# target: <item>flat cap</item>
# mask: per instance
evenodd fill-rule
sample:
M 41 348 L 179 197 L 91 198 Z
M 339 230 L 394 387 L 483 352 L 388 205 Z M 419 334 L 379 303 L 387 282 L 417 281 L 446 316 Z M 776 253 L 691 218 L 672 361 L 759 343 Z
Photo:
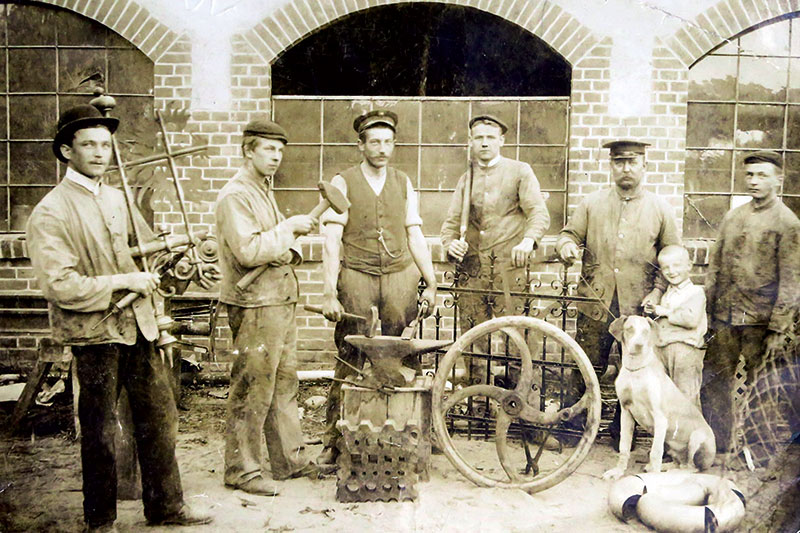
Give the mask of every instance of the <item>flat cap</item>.
M 505 122 L 500 119 L 494 115 L 488 114 L 484 114 L 473 117 L 469 122 L 469 128 L 471 129 L 476 122 L 481 121 L 486 121 L 491 122 L 499 126 L 501 130 L 502 134 L 504 134 L 508 131 L 508 127 Z
M 244 129 L 243 134 L 257 136 L 269 139 L 279 140 L 286 144 L 288 144 L 287 134 L 283 127 L 273 121 L 262 118 L 257 118 L 248 122 Z
M 767 150 L 761 150 L 748 154 L 744 159 L 744 163 L 747 164 L 766 162 L 771 163 L 780 169 L 783 167 L 783 158 L 778 152 Z
M 611 159 L 620 159 L 629 158 L 644 154 L 646 153 L 646 147 L 651 145 L 650 143 L 629 139 L 618 139 L 607 142 L 603 144 L 603 148 L 609 148 Z
M 360 134 L 367 129 L 377 126 L 386 126 L 396 132 L 398 117 L 394 112 L 382 109 L 377 109 L 366 113 L 357 117 L 353 123 L 353 127 L 356 132 Z

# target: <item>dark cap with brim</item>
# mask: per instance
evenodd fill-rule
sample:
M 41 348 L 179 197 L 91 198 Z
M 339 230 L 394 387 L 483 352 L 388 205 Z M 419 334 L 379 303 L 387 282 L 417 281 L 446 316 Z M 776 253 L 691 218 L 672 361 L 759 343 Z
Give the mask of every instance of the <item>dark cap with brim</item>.
M 268 119 L 258 118 L 259 119 L 254 119 L 247 123 L 243 132 L 243 136 L 256 136 L 269 139 L 282 141 L 284 144 L 288 144 L 288 139 L 286 131 L 277 123 Z
M 353 123 L 353 128 L 359 135 L 367 129 L 378 126 L 384 126 L 389 128 L 396 132 L 398 117 L 394 112 L 388 110 L 378 109 L 366 113 L 356 118 Z
M 66 109 L 60 116 L 52 146 L 53 153 L 60 162 L 67 163 L 68 159 L 63 156 L 60 149 L 61 145 L 66 144 L 70 144 L 75 133 L 80 130 L 100 126 L 104 126 L 113 134 L 116 130 L 119 124 L 119 119 L 111 117 L 104 117 L 100 111 L 92 105 L 88 104 L 83 104 Z
M 783 165 L 783 158 L 778 152 L 766 150 L 758 151 L 748 154 L 744 159 L 744 164 L 749 164 L 765 162 L 774 164 L 778 169 L 782 169 Z
M 476 122 L 483 121 L 491 122 L 500 127 L 502 134 L 505 134 L 508 130 L 507 124 L 497 117 L 493 115 L 489 114 L 484 114 L 473 117 L 469 122 L 469 128 L 471 129 Z
M 621 159 L 637 157 L 637 156 L 646 154 L 646 147 L 651 145 L 650 143 L 628 139 L 618 139 L 604 143 L 602 148 L 608 148 L 610 151 L 610 157 L 613 159 Z

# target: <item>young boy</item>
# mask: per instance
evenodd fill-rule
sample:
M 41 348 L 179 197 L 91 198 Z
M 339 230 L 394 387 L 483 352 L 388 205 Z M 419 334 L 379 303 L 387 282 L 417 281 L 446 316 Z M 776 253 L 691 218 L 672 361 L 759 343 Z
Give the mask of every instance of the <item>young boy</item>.
M 706 299 L 702 286 L 695 286 L 689 278 L 691 263 L 687 250 L 681 246 L 671 245 L 662 249 L 658 256 L 659 267 L 669 284 L 658 305 L 646 304 L 644 312 L 655 315 L 658 337 L 657 344 L 659 356 L 664 364 L 667 373 L 681 391 L 699 407 L 704 353 L 704 336 L 707 330 Z

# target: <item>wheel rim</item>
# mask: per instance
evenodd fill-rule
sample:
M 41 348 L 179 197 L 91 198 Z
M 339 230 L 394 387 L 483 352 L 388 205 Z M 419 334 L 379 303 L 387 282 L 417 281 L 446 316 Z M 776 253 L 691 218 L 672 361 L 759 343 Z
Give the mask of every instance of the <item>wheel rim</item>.
M 564 331 L 542 320 L 530 317 L 514 316 L 496 318 L 474 327 L 457 339 L 440 362 L 433 384 L 432 397 L 433 424 L 444 453 L 455 467 L 466 477 L 481 487 L 519 488 L 531 492 L 536 492 L 553 486 L 569 476 L 586 457 L 598 431 L 601 407 L 599 383 L 590 361 L 578 344 Z M 546 426 L 551 426 L 585 409 L 586 413 L 585 429 L 578 444 L 567 459 L 559 466 L 546 474 L 525 480 L 516 470 L 510 456 L 508 444 L 509 428 L 515 419 Z M 553 340 L 564 352 L 567 359 L 576 364 L 586 387 L 585 394 L 574 404 L 553 413 L 545 413 L 527 402 L 527 393 L 533 384 L 534 376 L 532 355 L 524 336 L 520 330 L 528 330 Z M 456 448 L 447 428 L 445 417 L 448 409 L 466 399 L 477 396 L 488 398 L 497 405 L 497 416 L 495 428 L 495 446 L 500 464 L 508 479 L 500 480 L 489 477 L 471 465 Z M 445 384 L 458 358 L 478 339 L 499 331 L 504 332 L 520 353 L 520 377 L 515 389 L 505 389 L 492 385 L 473 385 L 454 391 L 445 399 Z

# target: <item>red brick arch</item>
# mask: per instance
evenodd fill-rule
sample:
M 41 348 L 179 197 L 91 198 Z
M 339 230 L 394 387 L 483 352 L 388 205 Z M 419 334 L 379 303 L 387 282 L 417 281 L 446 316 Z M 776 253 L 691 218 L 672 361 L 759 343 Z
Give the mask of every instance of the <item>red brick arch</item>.
M 310 34 L 349 14 L 379 6 L 409 2 L 415 0 L 291 0 L 244 34 L 244 38 L 268 63 L 272 63 L 280 53 Z M 571 15 L 553 3 L 547 0 L 430 0 L 434 2 L 472 7 L 501 17 L 525 29 L 542 39 L 572 64 L 585 55 L 599 40 L 590 30 Z
M 686 23 L 670 37 L 665 40 L 668 46 L 687 67 L 692 65 L 715 47 L 745 30 L 754 26 L 800 10 L 800 0 L 720 0 L 720 1 Z
M 48 4 L 69 10 L 87 17 L 104 25 L 119 34 L 130 42 L 155 63 L 175 42 L 180 36 L 158 20 L 143 6 L 133 0 L 36 0 L 42 4 Z

